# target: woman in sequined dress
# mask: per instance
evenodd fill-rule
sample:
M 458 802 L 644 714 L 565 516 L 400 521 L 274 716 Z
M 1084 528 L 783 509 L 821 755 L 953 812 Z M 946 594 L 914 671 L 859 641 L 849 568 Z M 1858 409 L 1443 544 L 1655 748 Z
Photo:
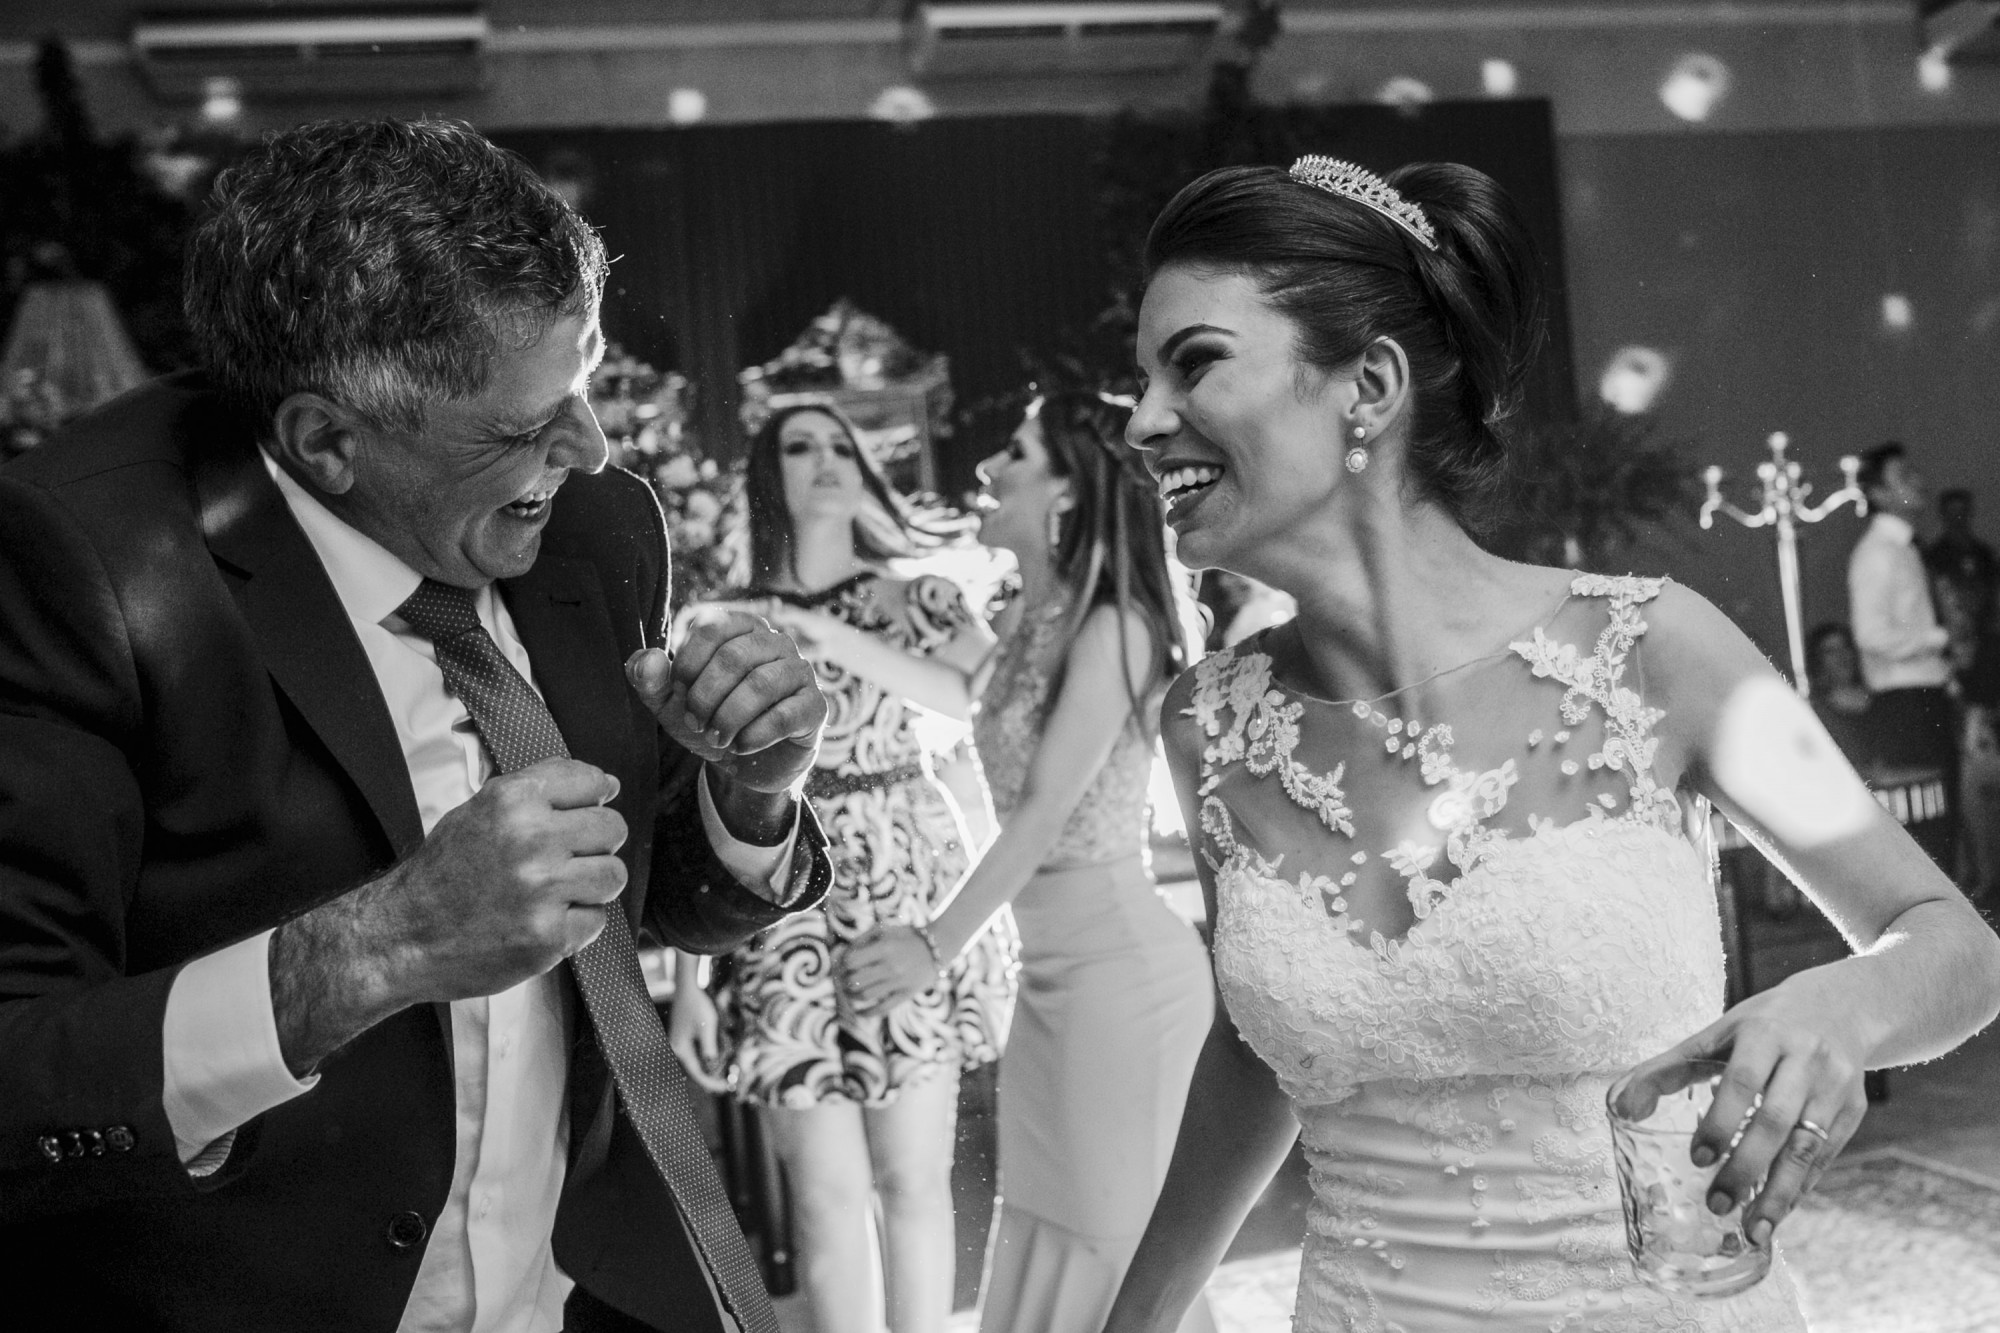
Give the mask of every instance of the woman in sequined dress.
M 848 975 L 857 1006 L 871 1013 L 933 983 L 938 957 L 952 959 L 1008 903 L 1022 939 L 1022 987 L 999 1087 L 999 1167 L 1003 1202 L 982 1295 L 982 1333 L 1096 1333 L 1144 1225 L 1166 1168 L 1194 1058 L 1213 1015 L 1212 985 L 1198 937 L 1159 895 L 1145 860 L 1148 794 L 1159 692 L 1185 661 L 1178 599 L 1167 562 L 1156 490 L 1122 440 L 1124 411 L 1089 392 L 1037 398 L 1006 449 L 981 463 L 985 509 L 981 541 L 1015 553 L 1023 588 L 1000 622 L 1004 638 L 981 696 L 974 729 L 1002 832 L 922 939 L 913 929 L 886 926 L 849 952 Z M 1187 1326 L 1209 1328 L 1204 1309 Z
M 1294 1141 L 1303 1141 L 1312 1185 L 1294 1326 L 1301 1333 L 1796 1333 L 1805 1326 L 1782 1255 L 1759 1285 L 1719 1300 L 1672 1295 L 1640 1282 L 1626 1253 L 1604 1101 L 1613 1079 L 1635 1066 L 1641 1090 L 1686 1087 L 1698 1057 L 1728 1062 L 1711 1110 L 1687 1147 L 1695 1166 L 1719 1163 L 1709 1207 L 1744 1203 L 1749 1240 L 1760 1247 L 1853 1133 L 1864 1111 L 1863 1070 L 1940 1055 L 2000 1011 L 2000 942 L 1871 797 L 1810 712 L 1740 631 L 1699 596 L 1659 579 L 1599 576 L 1512 563 L 1473 540 L 1503 492 L 1507 433 L 1540 332 L 1535 257 L 1505 192 L 1476 170 L 1447 164 L 1408 165 L 1387 178 L 1327 158 L 1217 171 L 1182 190 L 1152 228 L 1137 348 L 1146 389 L 1127 431 L 1159 478 L 1184 561 L 1252 576 L 1297 598 L 1298 617 L 1211 656 L 1177 682 L 1164 704 L 1163 739 L 1201 859 L 1222 1011 L 1197 1066 L 1169 1178 L 1106 1328 L 1113 1333 L 1170 1330 Z M 1724 1012 L 1720 927 L 1704 842 L 1711 799 L 1776 853 L 1848 936 L 1856 956 L 1802 972 Z
M 919 707 L 966 720 L 972 673 L 988 654 L 993 637 L 950 581 L 933 575 L 898 578 L 889 565 L 912 550 L 913 524 L 843 418 L 828 407 L 806 406 L 775 412 L 752 442 L 747 479 L 755 586 L 741 601 L 793 635 L 817 669 L 831 708 L 807 794 L 829 840 L 837 878 L 822 910 L 795 915 L 758 936 L 718 965 L 713 999 L 700 987 L 695 959 L 682 958 L 670 1030 L 683 1062 L 703 1085 L 758 1105 L 788 1180 L 802 1284 L 818 1333 L 875 1333 L 886 1324 L 893 1333 L 939 1333 L 950 1313 L 955 1255 L 950 1180 L 959 1073 L 998 1058 L 1012 999 L 1013 944 L 1005 922 L 971 942 L 946 971 L 895 1006 L 861 1014 L 834 989 L 834 968 L 851 941 L 885 922 L 921 929 L 969 864 L 966 834 L 956 806 L 936 777 L 914 724 Z M 879 1202 L 880 1246 L 871 1242 Z

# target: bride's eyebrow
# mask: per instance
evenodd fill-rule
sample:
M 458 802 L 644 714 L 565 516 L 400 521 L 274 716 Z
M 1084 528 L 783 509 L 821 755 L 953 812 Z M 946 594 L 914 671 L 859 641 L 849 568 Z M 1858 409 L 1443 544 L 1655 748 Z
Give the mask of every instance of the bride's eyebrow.
M 1204 333 L 1230 334 L 1232 331 L 1224 327 L 1203 323 L 1196 323 L 1181 328 L 1164 340 L 1157 352 L 1158 359 L 1163 362 L 1170 361 L 1174 353 L 1181 345 L 1191 338 Z

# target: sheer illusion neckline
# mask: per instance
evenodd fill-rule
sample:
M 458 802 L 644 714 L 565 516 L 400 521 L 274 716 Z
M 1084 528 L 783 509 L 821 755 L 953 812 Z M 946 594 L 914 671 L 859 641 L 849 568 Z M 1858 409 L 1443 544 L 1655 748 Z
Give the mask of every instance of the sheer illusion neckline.
M 1243 647 L 1262 653 L 1273 663 L 1268 682 L 1292 697 L 1318 705 L 1344 709 L 1359 705 L 1375 705 L 1463 671 L 1517 654 L 1517 645 L 1546 633 L 1577 595 L 1575 585 L 1578 575 L 1572 572 L 1570 582 L 1556 604 L 1536 621 L 1504 637 L 1497 646 L 1476 656 L 1438 670 L 1420 679 L 1373 696 L 1330 699 L 1285 680 L 1275 668 L 1278 659 L 1270 650 L 1269 636 L 1287 626 L 1271 626 L 1257 632 L 1244 641 Z
M 1297 758 L 1308 700 L 1322 707 L 1339 703 L 1294 690 L 1277 680 L 1259 639 L 1204 660 L 1196 669 L 1197 685 L 1188 713 L 1211 741 L 1202 751 L 1201 830 L 1219 857 L 1203 851 L 1219 874 L 1231 869 L 1289 885 L 1322 906 L 1340 932 L 1361 931 L 1373 949 L 1411 939 L 1436 909 L 1454 901 L 1487 863 L 1509 851 L 1562 833 L 1573 825 L 1549 809 L 1529 809 L 1526 828 L 1515 831 L 1494 822 L 1525 773 L 1511 756 L 1495 767 L 1460 767 L 1452 724 L 1391 718 L 1369 700 L 1348 701 L 1338 706 L 1384 731 L 1383 746 L 1392 759 L 1415 760 L 1427 797 L 1424 814 L 1429 830 L 1371 850 L 1353 847 L 1359 836 L 1348 792 L 1348 758 L 1324 772 Z M 1646 628 L 1638 607 L 1656 595 L 1661 581 L 1577 576 L 1566 597 L 1506 649 L 1438 672 L 1438 676 L 1514 655 L 1533 676 L 1567 687 L 1552 717 L 1543 761 L 1556 764 L 1564 782 L 1582 777 L 1585 768 L 1624 775 L 1626 808 L 1612 792 L 1580 789 L 1573 794 L 1584 803 L 1578 825 L 1641 824 L 1671 834 L 1681 821 L 1679 806 L 1651 775 L 1659 713 L 1622 682 L 1628 652 Z M 1249 778 L 1274 777 L 1287 798 L 1352 847 L 1345 864 L 1296 867 L 1296 875 L 1278 875 L 1280 861 L 1235 834 L 1233 814 L 1217 792 L 1226 771 L 1240 765 Z M 1414 920 L 1391 938 L 1350 910 L 1348 897 L 1369 862 L 1383 862 L 1402 880 Z M 1606 596 L 1610 617 L 1588 654 L 1548 633 L 1571 599 Z M 1606 724 L 1595 754 L 1568 756 L 1560 750 L 1593 712 Z M 1538 727 L 1525 737 L 1530 752 L 1543 746 L 1545 733 Z

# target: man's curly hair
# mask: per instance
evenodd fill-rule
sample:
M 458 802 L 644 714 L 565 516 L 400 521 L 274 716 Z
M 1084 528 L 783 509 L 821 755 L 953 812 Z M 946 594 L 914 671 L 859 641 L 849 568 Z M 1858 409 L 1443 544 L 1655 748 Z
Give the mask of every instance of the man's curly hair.
M 232 404 L 262 425 L 288 394 L 313 391 L 349 408 L 381 429 L 421 431 L 427 403 L 469 398 L 485 388 L 494 356 L 506 345 L 531 346 L 555 320 L 596 308 L 608 264 L 597 233 L 516 154 L 500 149 L 461 121 L 321 121 L 276 133 L 217 180 L 206 216 L 189 239 L 183 306 L 206 366 Z

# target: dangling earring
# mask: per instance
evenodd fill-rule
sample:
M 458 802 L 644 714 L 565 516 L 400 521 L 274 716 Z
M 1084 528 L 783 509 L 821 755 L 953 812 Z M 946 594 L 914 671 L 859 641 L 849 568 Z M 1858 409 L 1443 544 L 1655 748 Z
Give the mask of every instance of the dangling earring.
M 1358 444 L 1345 453 L 1345 468 L 1351 473 L 1360 473 L 1366 468 L 1370 460 L 1368 451 Z M 1353 429 L 1353 436 L 1358 441 L 1366 438 L 1366 426 L 1356 425 Z
M 1048 513 L 1047 526 L 1048 544 L 1052 552 L 1060 548 L 1062 511 L 1058 508 L 1052 507 Z

